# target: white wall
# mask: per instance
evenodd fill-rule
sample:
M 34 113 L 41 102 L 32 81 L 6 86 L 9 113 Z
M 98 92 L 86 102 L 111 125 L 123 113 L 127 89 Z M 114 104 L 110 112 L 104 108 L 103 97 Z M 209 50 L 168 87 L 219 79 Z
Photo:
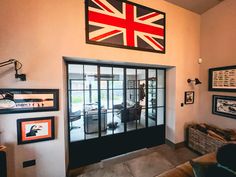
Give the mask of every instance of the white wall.
M 217 6 L 211 9 L 205 13 L 201 16 L 201 58 L 204 60 L 200 67 L 200 77 L 203 82 L 200 88 L 200 100 L 199 115 L 199 121 L 208 123 L 213 124 L 222 128 L 236 128 L 236 120 L 212 114 L 212 95 L 223 95 L 236 96 L 236 92 L 208 92 L 208 69 L 210 68 L 228 66 L 232 65 L 236 65 L 236 52 L 235 47 L 236 35 L 235 31 L 236 27 L 236 0 L 225 0 Z
M 184 125 L 188 122 L 196 120 L 199 115 L 196 111 L 198 108 L 198 101 L 199 97 L 198 88 L 190 88 L 186 81 L 189 78 L 194 78 L 199 76 L 199 65 L 196 63 L 200 53 L 200 16 L 191 12 L 170 4 L 161 0 L 135 0 L 136 3 L 166 12 L 166 54 L 162 54 L 115 48 L 92 45 L 85 43 L 85 23 L 84 4 L 82 0 L 42 0 L 38 1 L 26 0 L 1 0 L 0 5 L 0 55 L 1 61 L 11 58 L 15 58 L 19 60 L 23 63 L 23 72 L 27 74 L 27 82 L 20 82 L 15 80 L 13 70 L 1 69 L 0 87 L 7 88 L 56 88 L 60 89 L 60 111 L 54 112 L 0 115 L 0 131 L 3 131 L 2 138 L 2 143 L 8 145 L 9 156 L 8 165 L 10 177 L 65 177 L 65 172 L 66 138 L 67 134 L 65 122 L 66 106 L 65 91 L 66 93 L 62 56 L 68 56 L 82 58 L 88 58 L 106 61 L 123 62 L 133 62 L 169 66 L 175 67 L 168 70 L 167 97 L 167 135 L 168 139 L 175 143 L 180 142 L 184 140 Z M 57 120 L 56 129 L 56 139 L 52 141 L 41 142 L 37 143 L 17 146 L 16 141 L 16 120 L 21 118 L 36 117 L 42 116 L 56 116 Z M 195 89 L 195 104 L 180 107 L 180 103 L 184 102 L 184 91 Z M 37 165 L 29 168 L 22 168 L 22 162 L 36 157 Z

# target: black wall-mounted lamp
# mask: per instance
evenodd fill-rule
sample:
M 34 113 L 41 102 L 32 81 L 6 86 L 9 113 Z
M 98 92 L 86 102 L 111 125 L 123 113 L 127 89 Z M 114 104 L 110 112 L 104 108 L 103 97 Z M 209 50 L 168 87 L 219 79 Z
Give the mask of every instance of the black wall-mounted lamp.
M 22 81 L 26 81 L 26 75 L 24 74 L 19 74 L 18 71 L 22 68 L 22 64 L 17 60 L 15 59 L 11 59 L 7 61 L 5 61 L 0 63 L 0 67 L 2 67 L 12 64 L 14 64 L 15 72 L 15 78 L 20 79 Z
M 14 96 L 14 94 L 9 92 L 7 92 L 0 90 L 0 96 L 1 94 L 0 103 L 0 109 L 5 109 L 15 107 L 16 103 L 15 105 Z
M 197 78 L 193 79 L 195 80 L 188 79 L 187 82 L 190 83 L 195 83 L 195 85 L 201 84 L 202 82 Z

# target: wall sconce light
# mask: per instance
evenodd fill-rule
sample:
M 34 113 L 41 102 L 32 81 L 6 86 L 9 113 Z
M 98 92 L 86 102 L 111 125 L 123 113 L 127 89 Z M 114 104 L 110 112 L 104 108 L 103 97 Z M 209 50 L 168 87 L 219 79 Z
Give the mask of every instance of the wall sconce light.
M 202 82 L 197 78 L 193 79 L 195 80 L 188 79 L 187 82 L 190 83 L 195 83 L 195 85 L 201 84 Z
M 18 60 L 14 59 L 10 59 L 10 60 L 3 62 L 0 63 L 0 67 L 2 67 L 12 64 L 14 64 L 15 73 L 15 77 L 16 79 L 20 79 L 20 81 L 26 81 L 26 75 L 24 74 L 18 74 L 18 72 L 22 67 L 22 65 Z
M 5 92 L 0 90 L 0 96 L 1 94 L 0 103 L 0 109 L 5 109 L 15 107 L 16 103 L 15 105 L 14 96 L 14 94 L 9 92 Z

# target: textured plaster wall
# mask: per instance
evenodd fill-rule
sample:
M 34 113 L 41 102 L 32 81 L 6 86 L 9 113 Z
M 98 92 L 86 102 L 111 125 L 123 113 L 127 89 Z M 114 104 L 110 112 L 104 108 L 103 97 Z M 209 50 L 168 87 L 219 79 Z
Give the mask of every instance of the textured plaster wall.
M 196 120 L 199 115 L 197 112 L 199 95 L 198 87 L 190 88 L 186 81 L 189 78 L 194 78 L 199 76 L 199 67 L 197 60 L 200 55 L 200 16 L 191 12 L 165 2 L 162 0 L 135 0 L 136 3 L 166 12 L 166 54 L 162 54 L 115 48 L 85 44 L 85 24 L 84 1 L 80 0 L 6 0 L 0 0 L 0 62 L 11 58 L 15 58 L 21 61 L 23 65 L 23 72 L 27 74 L 27 82 L 17 82 L 14 78 L 14 72 L 12 68 L 1 68 L 0 75 L 0 88 L 56 88 L 60 89 L 60 110 L 56 112 L 49 112 L 5 115 L 0 115 L 0 119 L 1 143 L 8 146 L 8 167 L 9 177 L 64 177 L 66 170 L 67 149 L 66 110 L 66 95 L 64 62 L 61 57 L 65 56 L 94 59 L 106 61 L 121 62 L 130 62 L 148 64 L 153 64 L 163 66 L 173 66 L 167 72 L 167 138 L 176 144 L 184 140 L 184 127 L 186 123 Z M 38 117 L 44 116 L 56 116 L 56 139 L 52 141 L 48 141 L 24 145 L 17 145 L 16 120 L 21 118 Z M 180 103 L 184 101 L 184 90 L 194 90 L 196 95 L 195 100 L 195 104 L 180 107 Z M 36 159 L 37 165 L 29 168 L 22 168 L 22 161 Z M 154 138 L 159 135 L 153 135 Z
M 236 120 L 212 114 L 212 95 L 221 95 L 236 96 L 236 92 L 208 92 L 208 69 L 210 68 L 228 66 L 232 65 L 236 65 L 236 52 L 235 47 L 236 35 L 235 31 L 236 27 L 236 0 L 225 0 L 217 6 L 203 14 L 201 17 L 201 58 L 204 60 L 200 67 L 200 77 L 203 82 L 200 88 L 200 92 L 199 121 L 213 124 L 223 128 L 236 128 Z

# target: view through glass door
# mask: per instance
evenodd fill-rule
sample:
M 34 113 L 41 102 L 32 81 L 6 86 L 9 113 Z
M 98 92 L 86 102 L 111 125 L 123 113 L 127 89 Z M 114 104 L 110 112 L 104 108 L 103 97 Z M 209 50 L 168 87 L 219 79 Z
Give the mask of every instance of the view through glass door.
M 118 155 L 125 152 L 143 147 L 147 147 L 152 145 L 162 144 L 164 139 L 165 109 L 165 70 L 156 68 L 136 67 L 120 66 L 122 65 L 113 66 L 90 63 L 86 64 L 80 63 L 70 63 L 67 64 L 68 78 L 68 116 L 69 130 L 70 156 L 73 161 L 69 160 L 73 167 L 94 162 L 113 155 Z M 92 153 L 88 151 L 82 153 L 87 153 L 87 157 L 93 158 L 89 161 L 78 159 L 84 157 L 79 155 L 76 164 L 76 156 L 84 151 L 88 150 L 96 141 L 96 146 L 100 146 L 105 152 Z M 137 140 L 141 137 L 151 139 L 157 138 L 155 140 Z M 154 137 L 152 133 L 158 133 Z M 125 141 L 129 141 L 124 146 Z M 122 146 L 119 150 L 118 146 Z M 161 140 L 158 143 L 157 139 Z M 132 140 L 134 144 L 131 144 Z

